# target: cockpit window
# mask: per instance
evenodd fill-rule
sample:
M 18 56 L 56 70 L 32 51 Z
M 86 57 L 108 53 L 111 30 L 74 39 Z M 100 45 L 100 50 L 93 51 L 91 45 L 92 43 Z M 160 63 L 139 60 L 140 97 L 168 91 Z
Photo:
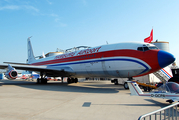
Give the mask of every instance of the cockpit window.
M 146 51 L 150 49 L 147 47 L 143 47 L 144 49 L 144 51 Z
M 179 94 L 179 84 L 173 82 L 169 82 L 167 83 L 162 85 L 156 89 L 151 92 L 152 93 L 164 93 L 168 92 L 175 93 Z
M 179 85 L 177 83 L 169 82 L 168 81 L 167 86 L 169 89 L 171 93 L 179 93 Z
M 146 51 L 150 49 L 147 47 L 138 47 L 137 50 L 142 51 Z
M 158 49 L 158 48 L 154 46 L 150 46 L 149 48 L 150 50 L 153 49 Z
M 148 47 L 144 46 L 146 47 L 138 47 L 137 50 L 140 51 L 145 51 L 150 50 L 159 49 L 155 46 L 152 46 Z
M 138 47 L 137 50 L 139 51 L 143 51 L 143 47 Z

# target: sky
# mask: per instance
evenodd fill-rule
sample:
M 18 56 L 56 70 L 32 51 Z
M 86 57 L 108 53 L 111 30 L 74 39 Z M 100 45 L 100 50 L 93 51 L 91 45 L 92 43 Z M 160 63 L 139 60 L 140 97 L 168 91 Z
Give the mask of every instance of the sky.
M 55 52 L 57 48 L 62 49 L 66 49 L 79 46 L 89 46 L 93 47 L 106 44 L 106 40 L 110 44 L 122 42 L 143 42 L 145 38 L 149 36 L 153 27 L 153 37 L 154 41 L 158 39 L 158 41 L 165 41 L 169 42 L 170 52 L 175 56 L 177 65 L 179 66 L 179 53 L 177 49 L 179 46 L 179 0 L 0 0 L 0 42 L 1 40 L 0 49 L 0 64 L 6 61 L 11 62 L 21 62 L 25 63 L 27 58 L 27 38 L 32 36 L 31 41 L 35 57 L 43 54 L 41 53 Z

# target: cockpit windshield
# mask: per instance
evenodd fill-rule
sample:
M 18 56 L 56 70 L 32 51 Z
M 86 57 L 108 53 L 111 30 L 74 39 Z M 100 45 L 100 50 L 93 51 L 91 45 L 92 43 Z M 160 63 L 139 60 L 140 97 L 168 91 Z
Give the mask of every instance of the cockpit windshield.
M 140 51 L 145 51 L 150 50 L 159 49 L 155 46 L 146 46 L 142 47 L 138 47 L 137 50 Z
M 167 85 L 171 93 L 179 93 L 179 84 L 172 82 L 168 82 Z
M 152 91 L 154 93 L 167 93 L 165 92 L 178 93 L 179 95 L 179 84 L 178 84 L 174 82 L 169 82 L 167 83 L 162 85 L 158 88 Z

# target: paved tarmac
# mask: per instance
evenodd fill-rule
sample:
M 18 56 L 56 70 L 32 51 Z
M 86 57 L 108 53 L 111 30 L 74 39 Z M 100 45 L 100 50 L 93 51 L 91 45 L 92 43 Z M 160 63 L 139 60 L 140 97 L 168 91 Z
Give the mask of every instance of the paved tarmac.
M 125 89 L 120 85 L 115 85 L 108 81 L 88 81 L 77 83 L 70 84 L 62 83 L 55 81 L 51 81 L 47 84 L 35 84 L 37 83 L 32 81 L 14 80 L 0 80 L 0 120 L 136 120 L 142 115 L 169 105 L 165 100 L 157 99 L 159 100 L 154 100 L 150 98 L 133 96 L 130 96 L 130 91 Z

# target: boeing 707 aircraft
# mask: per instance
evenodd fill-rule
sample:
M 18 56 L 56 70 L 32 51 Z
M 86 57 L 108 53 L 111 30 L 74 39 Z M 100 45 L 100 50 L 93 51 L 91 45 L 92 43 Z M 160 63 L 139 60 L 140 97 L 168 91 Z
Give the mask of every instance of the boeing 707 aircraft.
M 175 59 L 173 55 L 167 52 L 158 49 L 155 45 L 147 43 L 129 42 L 103 45 L 91 48 L 76 51 L 62 54 L 55 56 L 48 57 L 39 59 L 35 59 L 30 39 L 30 36 L 27 40 L 28 52 L 28 64 L 16 63 L 10 63 L 6 62 L 8 65 L 1 64 L 0 67 L 1 69 L 7 68 L 7 72 L 5 73 L 6 77 L 10 79 L 14 79 L 17 77 L 17 73 L 16 69 L 24 70 L 33 71 L 39 72 L 41 77 L 37 79 L 37 83 L 47 83 L 46 77 L 68 77 L 68 82 L 77 82 L 79 78 L 94 77 L 117 78 L 121 77 L 122 78 L 130 78 L 138 76 L 141 76 L 152 73 L 161 69 L 167 66 L 175 61 Z

